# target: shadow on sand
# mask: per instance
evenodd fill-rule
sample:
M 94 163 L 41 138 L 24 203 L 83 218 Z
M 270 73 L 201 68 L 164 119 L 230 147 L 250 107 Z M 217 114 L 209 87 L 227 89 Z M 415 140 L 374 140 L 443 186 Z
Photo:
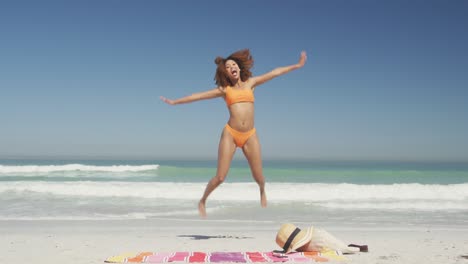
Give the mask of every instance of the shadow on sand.
M 220 235 L 216 236 L 198 235 L 178 235 L 178 237 L 186 237 L 190 238 L 194 240 L 205 240 L 214 238 L 219 239 L 251 239 L 254 237 L 248 237 L 230 236 L 222 236 Z

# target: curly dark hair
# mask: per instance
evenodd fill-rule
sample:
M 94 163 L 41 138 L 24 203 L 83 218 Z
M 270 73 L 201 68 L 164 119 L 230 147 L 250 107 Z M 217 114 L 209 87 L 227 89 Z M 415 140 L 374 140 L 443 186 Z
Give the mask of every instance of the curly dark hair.
M 238 65 L 240 69 L 240 80 L 244 81 L 248 80 L 252 76 L 252 72 L 249 70 L 253 67 L 254 61 L 249 49 L 244 49 L 233 53 L 226 58 L 216 57 L 215 62 L 217 65 L 216 73 L 214 78 L 217 85 L 221 87 L 232 86 L 234 85 L 228 76 L 225 65 L 226 61 L 231 60 L 235 61 Z

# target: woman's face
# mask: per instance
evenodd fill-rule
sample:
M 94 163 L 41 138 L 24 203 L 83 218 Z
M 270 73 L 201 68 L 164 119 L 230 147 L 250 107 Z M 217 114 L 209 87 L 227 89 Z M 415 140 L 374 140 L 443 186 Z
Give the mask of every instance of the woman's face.
M 240 77 L 240 69 L 237 63 L 233 60 L 227 60 L 225 63 L 226 70 L 228 74 L 229 78 L 236 80 L 238 80 Z

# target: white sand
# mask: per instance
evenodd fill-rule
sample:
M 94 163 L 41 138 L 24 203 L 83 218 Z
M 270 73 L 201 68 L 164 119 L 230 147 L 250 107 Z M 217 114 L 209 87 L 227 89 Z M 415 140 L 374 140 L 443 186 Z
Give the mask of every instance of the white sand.
M 0 263 L 65 263 L 70 264 L 103 263 L 107 257 L 128 252 L 153 251 L 169 252 L 178 251 L 267 251 L 278 249 L 274 241 L 277 229 L 281 223 L 269 222 L 241 222 L 215 221 L 209 220 L 153 220 L 111 221 L 0 221 Z M 345 228 L 320 226 L 347 243 L 368 244 L 370 252 L 346 256 L 350 263 L 367 263 L 371 264 L 400 263 L 410 264 L 415 263 L 437 264 L 468 263 L 468 260 L 460 256 L 468 254 L 468 228 L 446 228 L 420 227 L 416 230 L 408 228 Z

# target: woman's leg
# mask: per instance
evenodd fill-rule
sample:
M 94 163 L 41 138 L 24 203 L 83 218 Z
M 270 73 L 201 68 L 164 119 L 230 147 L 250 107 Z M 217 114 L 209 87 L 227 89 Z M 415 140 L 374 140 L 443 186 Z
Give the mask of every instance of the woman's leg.
M 209 181 L 206 187 L 202 198 L 200 199 L 198 207 L 200 216 L 202 217 L 206 217 L 206 209 L 205 205 L 208 197 L 224 180 L 228 173 L 233 156 L 236 150 L 236 146 L 233 139 L 232 135 L 225 129 L 224 129 L 221 136 L 219 144 L 218 153 L 217 171 L 215 176 Z
M 244 154 L 248 161 L 253 177 L 259 186 L 260 190 L 260 199 L 262 208 L 267 206 L 267 200 L 265 190 L 265 179 L 263 175 L 262 167 L 261 150 L 260 144 L 256 133 L 250 137 L 242 148 Z

